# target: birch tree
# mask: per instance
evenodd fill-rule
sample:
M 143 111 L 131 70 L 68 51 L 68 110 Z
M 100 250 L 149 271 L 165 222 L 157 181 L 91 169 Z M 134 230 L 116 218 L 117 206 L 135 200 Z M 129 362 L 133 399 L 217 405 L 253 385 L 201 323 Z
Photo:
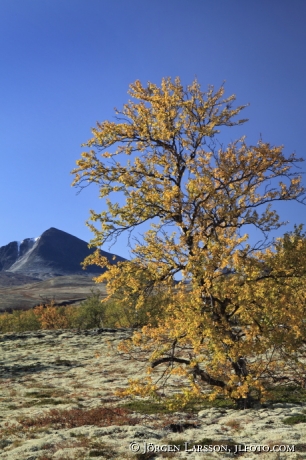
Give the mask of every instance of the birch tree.
M 159 86 L 149 82 L 145 87 L 139 80 L 130 85 L 131 100 L 116 112 L 115 121 L 104 121 L 92 129 L 93 137 L 84 145 L 87 149 L 78 160 L 73 185 L 82 188 L 93 182 L 106 205 L 100 213 L 91 209 L 88 224 L 94 235 L 91 245 L 98 248 L 108 243 L 113 243 L 125 233 L 132 257 L 130 261 L 111 265 L 97 251 L 85 262 L 109 268 L 95 281 L 106 282 L 110 298 L 120 291 L 122 304 L 140 310 L 152 292 L 160 294 L 160 314 L 140 330 L 135 332 L 131 346 L 139 353 L 144 352 L 148 355 L 149 374 L 145 381 L 131 381 L 130 391 L 139 394 L 156 393 L 168 383 L 172 375 L 181 375 L 186 383 L 179 395 L 182 401 L 192 394 L 204 395 L 203 389 L 211 387 L 211 398 L 220 393 L 248 405 L 253 391 L 263 399 L 267 382 L 292 381 L 302 385 L 306 377 L 303 361 L 305 354 L 305 237 L 300 226 L 294 232 L 274 241 L 270 233 L 284 225 L 273 206 L 275 202 L 306 201 L 298 165 L 302 161 L 293 154 L 285 156 L 282 146 L 274 146 L 261 140 L 255 145 L 248 145 L 245 136 L 225 146 L 218 141 L 221 130 L 245 123 L 239 116 L 245 106 L 235 106 L 235 96 L 224 97 L 224 86 L 217 90 L 210 86 L 204 93 L 197 81 L 184 88 L 179 79 L 164 78 Z M 255 241 L 248 236 L 255 228 L 259 239 Z M 162 375 L 155 379 L 154 370 L 163 369 Z M 139 236 L 144 223 L 148 229 Z M 174 282 L 176 276 L 181 276 L 181 282 Z

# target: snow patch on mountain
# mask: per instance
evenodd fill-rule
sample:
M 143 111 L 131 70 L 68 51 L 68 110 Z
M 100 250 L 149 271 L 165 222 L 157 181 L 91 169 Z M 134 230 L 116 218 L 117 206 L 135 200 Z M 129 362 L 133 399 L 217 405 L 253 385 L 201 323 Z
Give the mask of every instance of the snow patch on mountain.
M 17 254 L 18 252 L 17 258 L 21 257 L 20 256 L 20 249 L 22 245 L 23 245 L 26 241 L 31 248 L 35 243 L 36 242 L 40 239 L 40 236 L 37 237 L 33 238 L 28 238 L 20 241 L 16 241 L 17 245 Z
M 17 260 L 13 263 L 9 269 L 10 272 L 14 272 L 21 268 L 27 262 L 30 255 L 33 252 L 37 245 L 40 238 L 41 237 L 38 237 L 34 238 L 29 238 L 25 240 L 23 240 L 19 242 L 17 240 L 18 250 L 18 256 Z M 25 253 L 21 255 L 21 246 L 26 242 L 24 241 L 28 241 L 27 242 L 29 248 Z

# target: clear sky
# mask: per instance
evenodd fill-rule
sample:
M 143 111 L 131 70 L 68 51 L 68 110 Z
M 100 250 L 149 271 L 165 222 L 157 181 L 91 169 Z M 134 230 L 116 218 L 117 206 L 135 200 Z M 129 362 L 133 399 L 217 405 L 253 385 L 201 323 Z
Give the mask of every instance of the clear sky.
M 0 246 L 15 240 L 38 236 L 50 227 L 56 227 L 87 241 L 93 236 L 85 224 L 91 209 L 101 211 L 103 204 L 98 198 L 98 190 L 93 185 L 77 195 L 77 190 L 70 185 L 73 178 L 70 173 L 82 151 L 81 144 L 91 137 L 91 129 L 98 121 L 113 120 L 114 107 L 120 108 L 128 99 L 128 85 L 137 79 L 159 84 L 162 78 L 180 76 L 184 85 L 191 83 L 196 76 L 204 91 L 211 84 L 218 88 L 225 79 L 226 95 L 237 94 L 237 104 L 251 103 L 242 115 L 251 121 L 229 133 L 233 140 L 246 133 L 248 143 L 256 143 L 259 137 L 273 145 L 284 145 L 286 154 L 296 151 L 297 156 L 306 158 L 306 129 L 305 125 L 306 91 L 306 0 L 111 0 L 1 0 L 0 5 L 0 137 L 1 141 L 0 202 L 1 227 L 0 232 Z M 277 208 L 282 218 L 291 222 L 282 232 L 292 229 L 294 223 L 306 222 L 306 207 L 293 203 L 283 203 Z M 122 239 L 111 251 L 128 258 L 128 251 Z

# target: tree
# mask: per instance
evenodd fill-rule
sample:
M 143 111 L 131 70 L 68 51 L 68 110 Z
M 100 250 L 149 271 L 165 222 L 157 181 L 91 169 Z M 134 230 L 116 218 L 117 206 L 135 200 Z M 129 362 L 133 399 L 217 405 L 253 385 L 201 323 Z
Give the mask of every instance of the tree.
M 126 233 L 133 258 L 129 261 L 112 266 L 97 252 L 86 260 L 109 269 L 97 278 L 97 282 L 107 282 L 109 295 L 114 296 L 126 286 L 123 303 L 137 309 L 142 307 L 152 292 L 160 292 L 166 301 L 160 304 L 159 324 L 150 323 L 134 334 L 133 345 L 136 350 L 151 351 L 151 370 L 162 366 L 163 372 L 157 383 L 150 373 L 146 382 L 134 382 L 134 391 L 144 394 L 155 392 L 169 381 L 170 376 L 177 373 L 187 378 L 187 388 L 181 394 L 203 393 L 203 386 L 212 386 L 214 396 L 220 392 L 247 405 L 254 389 L 263 396 L 266 382 L 294 380 L 301 383 L 306 376 L 301 357 L 305 348 L 305 258 L 297 257 L 294 263 L 287 265 L 288 247 L 294 248 L 291 259 L 297 256 L 299 246 L 306 248 L 302 234 L 288 235 L 274 242 L 270 233 L 284 224 L 272 207 L 272 203 L 292 200 L 305 203 L 305 189 L 301 184 L 301 176 L 293 169 L 300 160 L 295 155 L 285 156 L 282 147 L 275 147 L 260 140 L 257 145 L 247 145 L 244 137 L 224 147 L 216 141 L 221 127 L 232 127 L 248 120 L 235 118 L 245 106 L 233 107 L 235 96 L 223 98 L 224 88 L 202 92 L 197 80 L 185 89 L 179 79 L 165 78 L 160 86 L 150 83 L 145 87 L 138 81 L 131 85 L 129 93 L 137 102 L 129 101 L 117 115 L 115 122 L 105 121 L 92 130 L 94 136 L 84 145 L 90 148 L 76 164 L 74 184 L 82 188 L 90 183 L 98 184 L 101 198 L 106 198 L 107 210 L 100 213 L 92 211 L 88 224 L 95 236 L 90 245 L 98 247 Z M 253 226 L 262 238 L 253 244 L 246 231 Z M 132 236 L 144 222 L 152 224 L 141 238 Z M 174 276 L 182 273 L 182 282 L 174 284 Z M 124 203 L 115 200 L 118 196 L 126 198 Z

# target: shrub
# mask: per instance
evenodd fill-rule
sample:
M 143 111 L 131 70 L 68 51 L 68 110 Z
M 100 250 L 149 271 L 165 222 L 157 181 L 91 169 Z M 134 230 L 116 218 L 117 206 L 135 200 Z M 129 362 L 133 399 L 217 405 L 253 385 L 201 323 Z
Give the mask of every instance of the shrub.
M 75 307 L 74 311 L 69 310 L 72 325 L 80 329 L 86 329 L 103 327 L 105 324 L 105 305 L 101 301 L 101 295 L 100 291 L 96 291 L 92 290 L 90 296 L 84 301 L 83 301 L 79 307 Z
M 0 317 L 0 329 L 1 333 L 12 332 L 22 332 L 26 331 L 39 330 L 41 326 L 39 319 L 33 310 L 24 311 L 20 310 L 16 310 L 11 313 L 3 313 Z
M 3 313 L 0 317 L 0 333 L 30 331 L 42 329 L 65 329 L 70 328 L 87 329 L 105 327 L 127 327 L 132 328 L 141 327 L 149 323 L 156 326 L 158 321 L 161 317 L 162 311 L 161 305 L 163 306 L 168 302 L 163 293 L 156 293 L 148 296 L 146 303 L 140 308 L 136 309 L 136 297 L 134 303 L 126 304 L 122 295 L 103 302 L 101 292 L 92 290 L 90 296 L 78 306 L 74 305 L 66 306 L 55 306 L 53 301 L 48 305 L 45 306 L 41 305 L 26 311 L 16 310 L 11 313 Z
M 34 313 L 37 317 L 39 322 L 42 329 L 63 329 L 68 328 L 69 322 L 65 313 L 65 307 L 56 307 L 52 301 L 51 304 L 45 307 L 41 305 L 35 308 Z
M 298 415 L 293 415 L 286 418 L 283 421 L 284 424 L 293 425 L 300 423 L 306 423 L 306 415 L 302 414 L 296 414 Z
M 105 313 L 106 315 L 107 325 L 111 327 L 119 327 L 138 328 L 150 324 L 153 326 L 157 325 L 158 321 L 162 316 L 162 307 L 169 301 L 163 293 L 155 293 L 147 297 L 145 302 L 140 308 L 136 308 L 137 300 L 136 295 L 134 302 L 129 303 L 125 303 L 123 295 L 112 298 L 105 303 L 106 308 Z

